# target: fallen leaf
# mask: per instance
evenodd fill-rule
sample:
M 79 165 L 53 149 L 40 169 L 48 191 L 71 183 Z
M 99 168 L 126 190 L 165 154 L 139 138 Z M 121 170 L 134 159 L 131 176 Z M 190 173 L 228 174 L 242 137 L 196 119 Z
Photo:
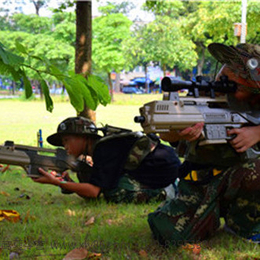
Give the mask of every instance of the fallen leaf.
M 89 218 L 85 223 L 86 226 L 94 224 L 95 221 L 95 217 L 93 216 Z
M 142 258 L 147 258 L 148 256 L 147 252 L 145 250 L 141 250 L 140 249 L 139 254 Z
M 102 254 L 100 253 L 90 253 L 92 252 L 88 253 L 87 258 L 88 259 L 92 259 L 97 260 L 101 258 Z
M 0 165 L 1 170 L 0 168 L 1 173 L 3 173 L 7 170 L 8 170 L 10 165 L 6 165 L 5 167 L 2 165 Z
M 79 259 L 77 260 L 84 259 L 88 256 L 88 251 L 84 248 L 78 248 L 74 249 L 64 256 L 63 260 L 74 260 Z
M 76 212 L 72 210 L 68 209 L 66 212 L 67 215 L 71 216 L 75 216 L 76 214 Z
M 15 223 L 19 221 L 20 221 L 20 215 L 17 211 L 13 210 L 0 210 L 0 221 L 4 220 L 5 219 L 11 222 Z
M 10 196 L 10 194 L 4 191 L 1 191 L 0 194 L 4 195 L 5 196 Z
M 110 219 L 106 220 L 106 221 L 108 225 L 112 225 L 113 221 Z
M 201 248 L 199 244 L 184 244 L 186 245 L 182 246 L 182 249 L 186 251 L 190 252 L 196 255 L 200 254 Z
M 123 221 L 125 218 L 125 216 L 123 216 L 117 219 L 108 219 L 104 221 L 109 225 L 120 225 Z
M 193 251 L 192 249 L 193 254 L 199 255 L 201 250 L 201 249 L 200 245 L 196 245 L 198 244 L 194 245 Z
M 194 247 L 194 245 L 192 244 L 186 244 L 182 246 L 182 250 L 183 249 L 187 251 L 192 251 Z

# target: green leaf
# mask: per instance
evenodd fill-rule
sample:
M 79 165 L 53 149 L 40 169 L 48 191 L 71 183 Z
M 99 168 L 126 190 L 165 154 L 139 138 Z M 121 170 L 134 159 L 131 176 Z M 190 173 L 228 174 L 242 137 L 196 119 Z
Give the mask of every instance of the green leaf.
M 89 86 L 85 77 L 84 77 L 80 74 L 71 73 L 71 75 L 74 79 L 78 81 L 79 87 L 80 85 L 82 95 L 85 102 L 86 106 L 93 110 L 96 110 L 97 106 L 98 106 L 99 102 L 97 91 L 97 89 L 89 87 Z
M 4 46 L 0 46 L 0 56 L 2 60 L 5 64 L 8 64 L 8 58 L 6 53 L 3 47 Z
M 62 81 L 69 95 L 72 106 L 73 105 L 77 112 L 82 112 L 84 108 L 84 105 L 93 110 L 96 110 L 98 103 L 98 97 L 96 91 L 85 84 L 86 80 L 83 76 L 78 74 L 70 73 L 70 77 L 66 78 Z
M 51 56 L 46 53 L 49 49 L 49 46 L 43 44 L 40 49 L 37 45 L 39 53 L 31 51 L 32 47 L 34 47 L 37 41 L 30 41 L 32 45 L 29 45 L 28 49 L 16 40 L 16 49 L 24 54 L 24 58 L 11 52 L 6 50 L 4 46 L 0 42 L 0 75 L 12 75 L 15 81 L 21 80 L 22 79 L 24 83 L 25 95 L 28 99 L 32 94 L 32 88 L 29 78 L 40 80 L 43 93 L 45 98 L 46 108 L 48 111 L 52 112 L 53 108 L 53 102 L 49 93 L 48 82 L 51 81 L 56 80 L 64 85 L 69 95 L 71 104 L 75 108 L 77 112 L 82 112 L 86 106 L 94 111 L 100 103 L 106 105 L 110 100 L 109 89 L 101 79 L 92 75 L 87 79 L 80 74 L 70 73 L 67 72 L 68 66 L 63 60 L 59 60 L 59 54 L 56 58 L 54 51 Z M 67 60 L 70 56 L 70 53 L 68 53 Z M 43 79 L 42 74 L 45 74 Z
M 49 68 L 51 74 L 59 80 L 62 81 L 62 79 L 63 79 L 65 75 L 55 66 L 54 65 L 50 65 Z
M 23 74 L 21 70 L 19 68 L 18 72 L 13 66 L 6 64 L 1 60 L 0 61 L 0 75 L 5 75 L 9 76 L 11 74 L 14 80 L 17 81 L 21 79 Z
M 30 82 L 24 72 L 24 75 L 22 77 L 24 83 L 25 93 L 26 98 L 28 98 L 32 96 L 32 87 Z
M 41 57 L 33 55 L 30 55 L 31 58 L 36 59 L 40 61 L 44 61 L 43 60 Z
M 18 70 L 11 66 L 9 66 L 9 72 L 11 73 L 14 80 L 15 81 L 19 81 L 22 77 L 23 73 L 21 69 L 18 67 Z
M 24 45 L 23 45 L 16 40 L 15 43 L 15 45 L 19 52 L 20 51 L 21 53 L 28 54 L 28 52 Z
M 47 84 L 45 80 L 41 79 L 43 80 L 40 80 L 41 87 L 45 98 L 45 102 L 47 111 L 52 112 L 53 108 L 53 102 L 50 96 L 49 89 Z
M 93 75 L 89 75 L 87 79 L 86 80 L 86 84 L 91 88 L 96 91 L 97 95 L 98 93 L 98 98 L 100 103 L 105 106 L 111 101 L 111 97 L 109 93 L 109 88 L 101 78 L 97 76 Z
M 63 78 L 62 82 L 66 89 L 70 98 L 70 101 L 72 105 L 76 110 L 78 112 L 79 112 L 83 111 L 84 107 L 84 104 L 82 94 L 80 93 L 80 89 L 77 84 L 77 82 L 71 78 L 68 77 L 64 79 Z
M 14 68 L 18 68 L 20 64 L 22 64 L 24 60 L 23 57 L 17 55 L 5 50 L 4 47 L 0 46 L 0 56 L 3 62 L 6 64 L 14 66 Z

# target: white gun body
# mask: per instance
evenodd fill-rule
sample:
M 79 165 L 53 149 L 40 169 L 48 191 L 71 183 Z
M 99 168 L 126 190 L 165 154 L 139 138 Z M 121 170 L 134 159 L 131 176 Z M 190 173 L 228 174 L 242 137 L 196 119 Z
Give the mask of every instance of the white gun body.
M 77 167 L 77 162 L 73 156 L 68 155 L 66 151 L 62 148 L 52 149 L 36 147 L 16 144 L 12 141 L 6 141 L 4 146 L 0 145 L 0 163 L 20 166 L 26 171 L 28 176 L 33 177 L 37 177 L 41 176 L 38 170 L 39 166 L 40 167 L 47 171 L 49 170 L 53 170 L 60 174 L 66 170 L 70 169 L 76 172 L 78 165 Z M 46 153 L 50 155 L 44 155 L 39 153 Z
M 200 144 L 219 143 L 225 143 L 233 137 L 227 135 L 227 130 L 233 128 L 239 128 L 245 125 L 249 125 L 260 124 L 259 119 L 250 115 L 253 113 L 246 113 L 234 111 L 229 108 L 214 108 L 218 102 L 218 104 L 225 104 L 225 99 L 220 100 L 216 99 L 198 98 L 194 99 L 188 98 L 184 98 L 179 100 L 166 100 L 149 102 L 140 108 L 140 114 L 139 121 L 145 133 L 159 133 L 168 132 L 172 130 L 179 130 L 193 125 L 199 122 L 204 122 L 204 141 Z
M 199 122 L 204 122 L 204 127 L 202 135 L 200 139 L 199 145 L 216 144 L 227 143 L 227 141 L 235 137 L 235 135 L 231 136 L 227 134 L 227 129 L 238 128 L 249 125 L 260 125 L 260 111 L 244 111 L 242 106 L 239 110 L 231 108 L 235 107 L 230 98 L 229 93 L 235 93 L 237 87 L 235 82 L 228 80 L 228 77 L 224 76 L 218 81 L 206 81 L 201 77 L 196 77 L 196 82 L 177 80 L 170 77 L 164 77 L 161 82 L 162 89 L 164 93 L 163 101 L 153 101 L 144 105 L 140 109 L 140 116 L 136 116 L 134 121 L 140 123 L 143 129 L 146 134 L 153 133 L 161 133 L 168 132 L 172 130 L 180 130 L 191 126 Z M 242 157 L 247 158 L 255 158 L 260 156 L 260 152 L 257 144 L 247 150 Z M 189 94 L 185 97 L 179 97 L 178 91 L 186 89 Z M 216 97 L 215 93 L 221 93 L 221 96 Z M 200 92 L 205 96 L 200 98 Z

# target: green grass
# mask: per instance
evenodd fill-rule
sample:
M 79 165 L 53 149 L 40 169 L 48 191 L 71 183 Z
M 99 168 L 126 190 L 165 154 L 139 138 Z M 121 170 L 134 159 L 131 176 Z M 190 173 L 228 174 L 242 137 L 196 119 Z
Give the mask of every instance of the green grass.
M 201 243 L 201 255 L 195 255 L 179 247 L 163 248 L 153 239 L 147 221 L 147 215 L 158 207 L 158 203 L 153 203 L 141 205 L 107 204 L 103 199 L 87 201 L 75 195 L 63 195 L 57 187 L 33 183 L 19 167 L 10 166 L 10 170 L 0 174 L 0 209 L 17 210 L 22 218 L 17 224 L 6 221 L 0 221 L 0 260 L 9 259 L 10 253 L 17 253 L 20 259 L 54 260 L 63 258 L 67 253 L 75 248 L 84 247 L 90 252 L 101 253 L 101 259 L 227 259 L 241 260 L 250 259 L 260 259 L 259 245 L 252 244 L 226 233 L 221 229 L 210 239 Z M 44 147 L 48 146 L 45 138 L 56 131 L 57 123 L 69 116 L 74 116 L 76 112 L 66 99 L 61 100 L 55 96 L 55 107 L 53 113 L 46 112 L 43 101 L 0 100 L 1 114 L 0 120 L 1 144 L 6 140 L 12 140 L 19 144 L 36 145 L 36 133 L 39 129 L 43 129 Z M 99 107 L 97 113 L 97 123 L 106 123 L 136 130 L 141 130 L 139 125 L 133 122 L 133 117 L 138 114 L 139 107 L 144 103 L 157 99 L 161 99 L 161 95 L 116 95 L 114 103 L 104 107 Z M 86 224 L 90 219 L 94 220 L 92 224 Z
M 31 145 L 37 145 L 37 131 L 42 128 L 43 138 L 45 142 L 47 136 L 55 132 L 56 132 L 57 126 L 59 122 L 68 117 L 77 115 L 75 110 L 66 98 L 60 99 L 57 95 L 54 99 L 54 109 L 52 113 L 46 111 L 44 102 L 39 100 L 34 101 L 14 100 L 0 100 L 1 115 L 0 118 L 0 126 L 1 138 L 0 142 L 4 142 L 6 140 L 12 140 L 17 143 Z M 135 130 L 141 130 L 140 125 L 134 122 L 134 116 L 139 115 L 139 108 L 143 103 L 162 98 L 162 95 L 129 95 L 119 94 L 115 96 L 115 102 L 106 106 L 106 107 L 100 105 L 97 110 L 97 118 L 96 122 L 98 126 L 105 124 L 114 125 Z M 48 146 L 46 142 L 43 145 Z

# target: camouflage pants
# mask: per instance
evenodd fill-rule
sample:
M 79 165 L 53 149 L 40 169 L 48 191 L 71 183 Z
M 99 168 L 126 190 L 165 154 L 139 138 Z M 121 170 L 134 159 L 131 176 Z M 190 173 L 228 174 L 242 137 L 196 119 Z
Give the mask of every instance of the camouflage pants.
M 178 197 L 174 200 L 167 201 L 154 212 L 148 215 L 148 222 L 155 238 L 162 244 L 168 243 L 178 245 L 182 243 L 191 242 L 195 243 L 212 235 L 220 227 L 220 217 L 224 217 L 227 226 L 238 235 L 247 238 L 255 238 L 259 237 L 260 229 L 260 160 L 255 160 L 250 162 L 223 170 L 220 174 L 214 177 L 206 184 L 201 185 L 198 183 L 181 180 L 179 184 L 179 192 Z M 201 173 L 205 175 L 205 169 Z
M 166 197 L 166 193 L 164 189 L 148 189 L 144 187 L 130 176 L 126 174 L 120 178 L 117 188 L 109 190 L 103 190 L 103 193 L 105 198 L 108 202 L 123 203 L 144 203 L 148 202 L 152 200 L 159 201 L 163 201 Z

